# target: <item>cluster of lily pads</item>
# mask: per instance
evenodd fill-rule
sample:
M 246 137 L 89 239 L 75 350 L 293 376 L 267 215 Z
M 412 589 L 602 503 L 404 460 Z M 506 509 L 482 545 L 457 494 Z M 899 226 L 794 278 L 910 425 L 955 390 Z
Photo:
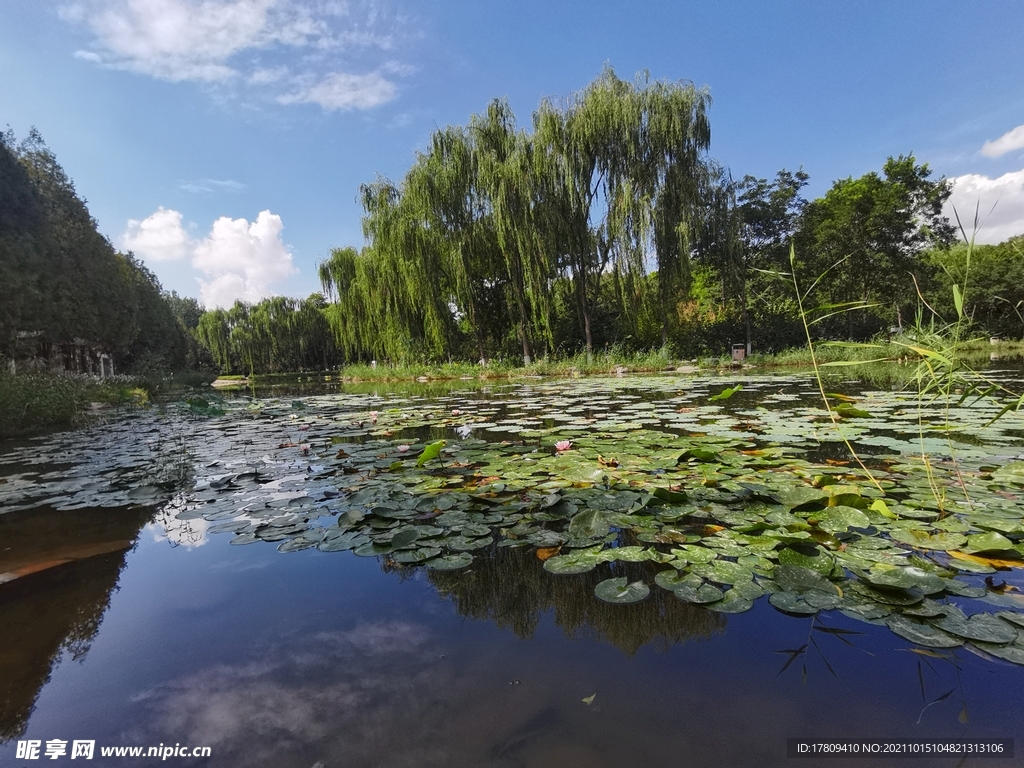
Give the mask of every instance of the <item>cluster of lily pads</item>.
M 913 394 L 888 392 L 836 393 L 838 428 L 815 395 L 811 380 L 796 375 L 745 379 L 652 377 L 575 380 L 502 386 L 487 391 L 426 398 L 341 393 L 293 400 L 238 399 L 135 416 L 132 424 L 92 429 L 85 462 L 59 440 L 27 445 L 0 458 L 0 465 L 15 469 L 0 486 L 0 505 L 68 507 L 168 502 L 181 520 L 202 520 L 208 533 L 229 532 L 235 545 L 274 541 L 283 553 L 311 548 L 385 558 L 399 566 L 447 570 L 465 568 L 497 547 L 529 547 L 551 574 L 574 574 L 605 566 L 611 577 L 596 585 L 597 598 L 618 604 L 647 598 L 652 585 L 720 613 L 746 612 L 762 596 L 778 610 L 799 616 L 834 610 L 861 621 L 886 625 L 897 635 L 923 646 L 947 648 L 968 644 L 977 652 L 1024 665 L 1024 600 L 1018 590 L 1024 559 L 1024 443 L 1017 413 L 992 422 L 998 404 L 921 404 Z M 186 423 L 188 448 L 197 476 L 181 488 L 159 463 Z M 648 577 L 638 580 L 615 574 L 616 563 L 646 563 Z M 64 459 L 69 467 L 36 472 L 33 467 Z M 863 464 L 846 455 L 844 439 L 857 449 Z

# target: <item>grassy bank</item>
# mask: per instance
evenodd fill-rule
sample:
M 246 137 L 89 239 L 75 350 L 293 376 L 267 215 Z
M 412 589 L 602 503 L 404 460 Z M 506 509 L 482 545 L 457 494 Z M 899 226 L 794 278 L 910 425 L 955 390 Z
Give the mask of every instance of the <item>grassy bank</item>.
M 663 349 L 644 353 L 603 352 L 594 354 L 589 361 L 585 353 L 561 359 L 543 359 L 526 366 L 502 360 L 490 361 L 485 367 L 475 363 L 457 362 L 440 364 L 370 365 L 361 364 L 346 366 L 337 373 L 343 381 L 390 381 L 470 379 L 511 379 L 541 376 L 566 376 L 726 369 L 736 367 L 730 357 L 707 357 L 691 360 L 674 359 Z M 814 351 L 819 363 L 854 363 L 865 360 L 865 366 L 905 365 L 919 362 L 922 357 L 905 344 L 885 342 L 871 347 L 817 344 Z M 1010 358 L 1024 356 L 1024 342 L 1004 340 L 994 345 L 985 339 L 965 342 L 958 347 L 958 357 L 972 364 L 983 364 L 993 356 Z M 811 353 L 805 348 L 795 348 L 775 354 L 755 353 L 742 362 L 744 366 L 760 369 L 811 367 Z M 258 376 L 260 382 L 270 381 L 272 377 Z
M 4 371 L 0 376 L 0 437 L 9 437 L 80 426 L 111 410 L 146 406 L 155 399 L 211 382 L 211 376 L 190 372 L 161 376 L 116 376 L 103 379 L 77 374 L 25 373 L 13 374 Z
M 597 353 L 588 358 L 585 353 L 558 359 L 543 358 L 528 365 L 506 360 L 491 360 L 484 367 L 476 363 L 458 362 L 431 364 L 427 363 L 398 365 L 379 364 L 375 367 L 363 364 L 345 366 L 338 374 L 345 381 L 399 381 L 404 380 L 489 379 L 524 378 L 543 376 L 567 376 L 613 374 L 620 371 L 643 372 L 656 372 L 674 368 L 685 363 L 671 359 L 667 352 L 656 350 L 644 353 L 626 353 L 614 351 Z

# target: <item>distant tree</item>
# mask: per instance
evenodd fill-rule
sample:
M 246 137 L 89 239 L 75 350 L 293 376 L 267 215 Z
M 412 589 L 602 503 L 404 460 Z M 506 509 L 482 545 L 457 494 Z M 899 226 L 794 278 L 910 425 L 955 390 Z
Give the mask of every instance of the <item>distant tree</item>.
M 819 295 L 827 302 L 876 304 L 898 321 L 914 302 L 915 289 L 911 274 L 920 267 L 919 256 L 927 247 L 949 245 L 954 239 L 954 229 L 942 214 L 943 205 L 951 193 L 951 184 L 943 178 L 936 181 L 929 180 L 931 172 L 926 163 L 919 166 L 914 155 L 887 159 L 881 175 L 871 172 L 857 179 L 849 178 L 835 182 L 825 196 L 809 203 L 803 211 L 796 242 L 803 285 L 809 285 L 821 275 Z M 852 336 L 853 314 L 848 313 L 849 332 Z
M 965 315 L 977 329 L 989 334 L 1017 338 L 1024 336 L 1024 234 L 995 245 L 976 245 L 972 248 L 962 243 L 943 249 L 933 249 L 927 253 L 927 261 L 936 268 L 932 287 L 928 295 L 928 303 L 949 322 L 956 318 L 953 296 L 953 284 L 963 291 Z

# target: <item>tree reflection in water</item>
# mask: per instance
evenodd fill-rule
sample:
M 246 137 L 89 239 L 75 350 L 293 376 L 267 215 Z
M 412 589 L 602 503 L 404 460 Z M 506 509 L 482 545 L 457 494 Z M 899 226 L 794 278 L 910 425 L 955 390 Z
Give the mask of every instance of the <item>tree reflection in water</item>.
M 688 640 L 708 638 L 725 628 L 725 617 L 701 607 L 682 602 L 667 591 L 654 586 L 648 599 L 629 605 L 616 605 L 603 602 L 594 595 L 594 586 L 610 576 L 628 576 L 631 581 L 641 579 L 651 585 L 656 570 L 648 563 L 621 563 L 576 575 L 556 575 L 546 572 L 531 548 L 496 548 L 490 556 L 478 556 L 469 569 L 454 571 L 427 571 L 427 578 L 441 597 L 452 599 L 459 615 L 468 618 L 493 621 L 498 627 L 510 629 L 520 638 L 530 638 L 537 629 L 543 613 L 553 611 L 555 624 L 570 638 L 592 637 L 610 643 L 630 657 L 648 643 L 661 651 Z M 409 575 L 410 568 L 385 560 L 384 570 Z
M 64 653 L 77 660 L 87 653 L 118 581 L 128 551 L 151 514 L 149 509 L 137 507 L 127 509 L 79 510 L 68 512 L 41 509 L 0 515 L 0 571 L 8 580 L 0 584 L 0 706 L 0 743 L 23 733 L 42 686 L 48 681 L 54 665 Z

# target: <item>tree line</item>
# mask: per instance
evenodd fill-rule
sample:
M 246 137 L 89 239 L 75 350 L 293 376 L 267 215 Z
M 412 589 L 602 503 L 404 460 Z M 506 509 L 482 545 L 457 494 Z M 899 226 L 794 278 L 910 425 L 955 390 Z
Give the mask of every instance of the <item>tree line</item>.
M 783 169 L 770 179 L 734 175 L 710 155 L 709 92 L 690 83 L 654 81 L 645 72 L 628 82 L 607 68 L 592 84 L 564 99 L 543 99 L 528 128 L 520 127 L 507 101 L 495 100 L 463 126 L 438 128 L 400 181 L 379 178 L 359 188 L 365 243 L 336 249 L 317 268 L 323 291 L 301 300 L 281 297 L 206 311 L 194 300 L 163 291 L 154 275 L 130 253 L 121 254 L 98 232 L 84 201 L 35 130 L 18 145 L 10 131 L 0 137 L 0 355 L 10 360 L 52 354 L 82 338 L 115 356 L 120 370 L 213 366 L 225 373 L 324 370 L 355 362 L 434 362 L 450 360 L 531 360 L 611 348 L 628 352 L 667 348 L 674 357 L 721 356 L 741 341 L 755 351 L 774 352 L 805 343 L 796 291 L 802 292 L 818 338 L 861 340 L 910 325 L 922 307 L 953 318 L 952 284 L 969 275 L 964 307 L 977 332 L 1020 338 L 1024 329 L 1024 237 L 968 250 L 942 212 L 952 188 L 911 154 L 888 158 L 880 170 L 838 181 L 819 199 L 804 198 L 808 173 Z
M 795 291 L 804 292 L 819 337 L 861 339 L 911 324 L 922 305 L 949 309 L 951 279 L 967 251 L 953 247 L 959 233 L 942 213 L 952 187 L 911 154 L 888 158 L 880 171 L 836 181 L 823 197 L 809 201 L 801 194 L 810 177 L 802 170 L 780 170 L 772 180 L 747 176 L 735 181 L 729 169 L 710 157 L 709 93 L 690 84 L 652 81 L 645 73 L 627 83 L 608 68 L 586 89 L 562 101 L 544 100 L 533 115 L 532 130 L 520 129 L 506 101 L 496 100 L 467 124 L 438 130 L 399 183 L 381 177 L 360 189 L 366 245 L 336 249 L 318 269 L 330 303 L 324 311 L 345 360 L 418 360 L 522 358 L 607 348 L 646 350 L 666 345 L 677 355 L 723 354 L 737 341 L 767 353 L 803 344 L 803 329 Z M 978 331 L 1020 336 L 1021 283 L 999 275 L 1017 275 L 1024 266 L 1019 239 L 1002 246 L 980 248 L 971 268 L 987 274 L 974 281 L 969 311 Z
M 163 292 L 158 280 L 132 253 L 120 254 L 99 232 L 86 204 L 35 128 L 18 144 L 12 131 L 0 134 L 0 356 L 10 365 L 53 365 L 89 370 L 89 361 L 79 357 L 83 349 L 112 355 L 119 372 L 166 372 L 198 366 L 203 352 L 189 330 L 197 325 L 203 310 L 196 300 Z

